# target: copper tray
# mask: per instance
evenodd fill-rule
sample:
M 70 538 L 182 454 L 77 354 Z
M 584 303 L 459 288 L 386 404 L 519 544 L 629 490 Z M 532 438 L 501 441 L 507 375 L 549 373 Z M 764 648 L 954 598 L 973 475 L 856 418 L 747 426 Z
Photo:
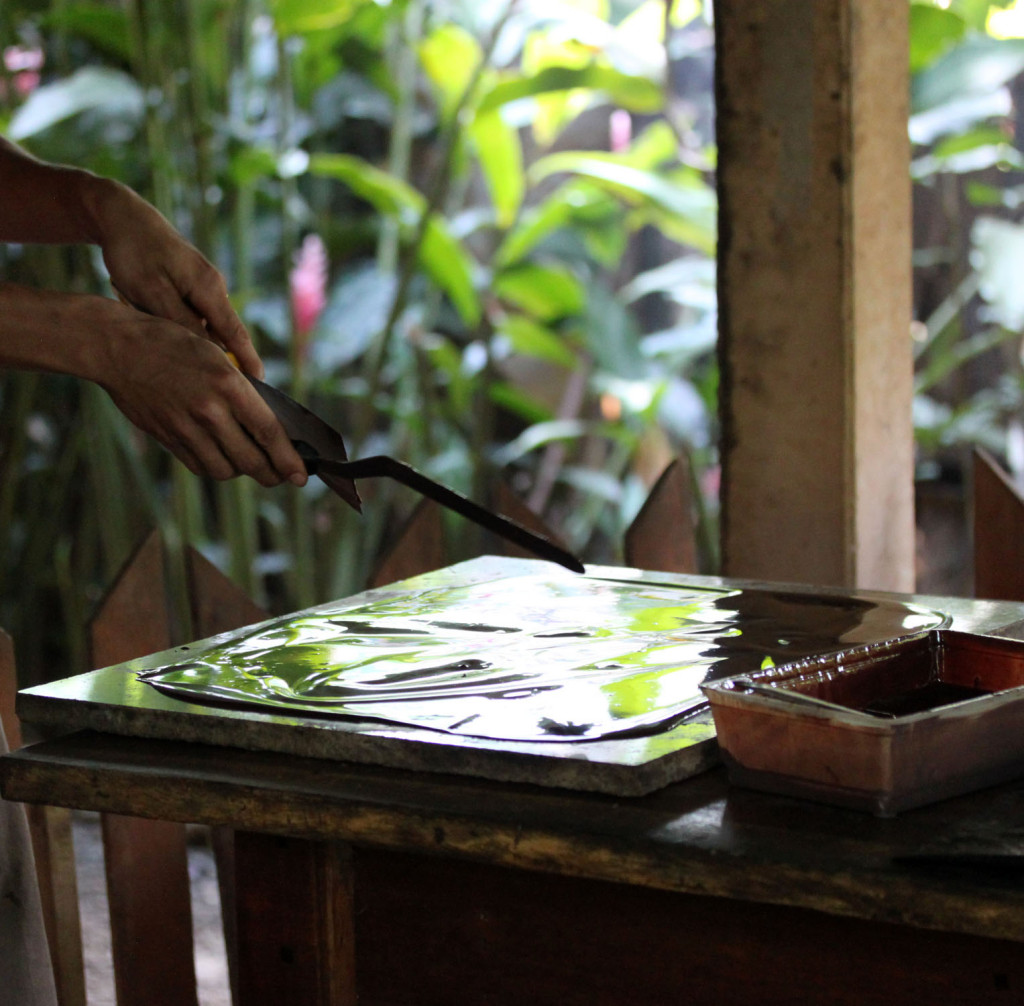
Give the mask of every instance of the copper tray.
M 1024 775 L 1024 642 L 942 629 L 898 640 L 854 648 L 825 657 L 799 661 L 704 685 L 713 715 L 721 754 L 734 783 L 869 811 L 884 816 Z

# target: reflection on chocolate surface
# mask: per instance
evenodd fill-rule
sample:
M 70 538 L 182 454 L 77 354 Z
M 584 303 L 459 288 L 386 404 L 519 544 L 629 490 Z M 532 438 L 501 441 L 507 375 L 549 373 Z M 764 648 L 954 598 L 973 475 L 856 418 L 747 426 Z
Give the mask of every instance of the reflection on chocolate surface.
M 704 681 L 864 643 L 908 635 L 944 624 L 942 614 L 910 604 L 778 591 L 717 589 L 591 577 L 556 578 L 537 575 L 456 586 L 438 586 L 359 605 L 325 609 L 268 624 L 229 645 L 199 653 L 187 662 L 142 673 L 141 678 L 163 692 L 190 702 L 225 704 L 290 714 L 367 719 L 499 740 L 577 742 L 660 732 L 706 705 L 698 687 Z

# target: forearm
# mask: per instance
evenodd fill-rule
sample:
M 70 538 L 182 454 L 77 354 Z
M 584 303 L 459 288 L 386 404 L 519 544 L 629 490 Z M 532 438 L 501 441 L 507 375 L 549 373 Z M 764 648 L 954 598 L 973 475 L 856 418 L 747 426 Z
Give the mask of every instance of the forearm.
M 127 189 L 115 182 L 74 167 L 50 164 L 36 159 L 16 145 L 0 137 L 0 241 L 28 243 L 102 243 L 101 214 L 110 202 L 129 197 Z
M 126 347 L 121 347 L 129 330 L 130 310 L 110 299 L 91 295 L 38 290 L 11 283 L 0 283 L 0 368 L 56 372 L 100 382 Z

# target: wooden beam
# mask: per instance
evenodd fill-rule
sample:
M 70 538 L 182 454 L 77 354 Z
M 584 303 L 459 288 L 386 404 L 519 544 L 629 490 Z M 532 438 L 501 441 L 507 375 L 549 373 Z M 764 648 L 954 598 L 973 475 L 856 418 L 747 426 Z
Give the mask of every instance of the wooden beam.
M 684 573 L 698 573 L 689 465 L 684 456 L 673 460 L 665 469 L 651 490 L 647 499 L 625 534 L 624 545 L 624 556 L 626 564 L 640 569 Z
M 721 396 L 723 439 L 722 539 L 724 573 L 733 576 L 900 590 L 913 590 L 914 550 L 910 320 L 911 316 L 908 109 L 908 6 L 891 0 L 715 0 L 720 217 L 719 273 Z
M 24 955 L 25 975 L 35 972 L 34 981 L 47 981 L 45 964 L 34 952 L 42 936 L 36 929 L 41 918 L 48 949 L 58 1006 L 86 1006 L 86 997 L 81 926 L 71 827 L 71 812 L 67 809 L 27 803 L 24 808 L 34 859 L 38 893 L 32 889 L 25 866 L 14 853 L 15 845 L 23 851 L 26 834 L 22 829 L 21 809 L 12 803 L 5 813 L 0 807 L 0 827 L 6 828 L 7 858 L 14 866 L 5 885 L 9 911 L 29 953 Z M 20 722 L 15 711 L 15 698 L 18 686 L 13 640 L 5 631 L 0 630 L 0 753 L 21 748 L 23 744 Z M 17 994 L 5 987 L 6 995 Z
M 152 1006 L 198 1006 L 185 830 L 181 823 L 105 814 L 102 823 L 117 1006 L 146 1002 Z M 169 648 L 172 643 L 160 535 L 154 531 L 137 548 L 107 593 L 90 624 L 91 655 L 94 666 L 103 667 Z
M 443 527 L 442 511 L 439 504 L 424 498 L 417 505 L 410 516 L 395 536 L 394 540 L 369 577 L 367 587 L 378 587 L 442 567 L 444 562 Z
M 989 453 L 979 448 L 974 451 L 973 476 L 973 521 L 974 593 L 977 598 L 1018 601 L 1024 600 L 1024 495 L 1009 475 Z

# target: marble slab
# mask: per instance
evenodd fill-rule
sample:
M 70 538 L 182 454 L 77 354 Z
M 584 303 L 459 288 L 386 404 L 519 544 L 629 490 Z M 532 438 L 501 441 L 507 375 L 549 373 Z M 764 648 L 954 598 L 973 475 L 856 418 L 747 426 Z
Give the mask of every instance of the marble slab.
M 642 795 L 705 770 L 718 762 L 713 722 L 704 702 L 688 704 L 683 693 L 706 674 L 741 673 L 799 653 L 829 651 L 894 633 L 892 619 L 906 617 L 898 635 L 929 627 L 936 621 L 965 631 L 1020 636 L 1024 606 L 1006 603 L 827 590 L 591 566 L 583 577 L 538 561 L 484 557 L 346 599 L 132 661 L 21 691 L 18 715 L 49 730 L 82 730 L 186 741 L 431 772 L 455 773 L 624 796 Z M 364 692 L 338 716 L 315 706 L 345 683 L 344 673 L 303 693 L 278 682 L 259 694 L 279 706 L 231 705 L 228 688 L 211 701 L 190 701 L 173 688 L 188 684 L 192 673 L 252 668 L 255 654 L 277 654 L 273 642 L 292 632 L 305 655 L 312 644 L 316 656 L 376 645 L 384 623 L 388 632 L 427 637 L 450 657 L 457 644 L 478 656 L 466 662 L 475 681 L 466 697 L 455 687 L 459 701 L 485 695 L 487 729 L 473 727 L 474 716 L 459 716 L 459 705 L 435 701 L 421 719 L 405 691 L 401 702 L 381 705 L 399 717 L 357 715 Z M 566 661 L 575 650 L 618 644 L 627 659 L 581 665 L 599 670 L 588 692 L 567 693 L 581 714 L 574 718 L 555 702 L 540 731 L 526 729 L 538 718 L 526 716 L 504 737 L 494 700 L 532 703 L 543 713 L 544 680 L 532 680 L 540 639 L 562 648 L 542 651 L 543 660 L 573 670 Z M 697 636 L 701 655 L 689 672 L 676 716 L 670 702 L 658 707 L 668 682 L 680 682 L 671 663 L 674 651 Z M 507 696 L 485 693 L 511 667 L 525 687 Z M 614 696 L 612 720 L 586 715 L 596 696 Z M 468 624 L 466 610 L 509 624 Z M 622 674 L 629 658 L 639 661 L 636 682 Z M 340 637 L 322 642 L 323 625 L 339 625 Z M 172 683 L 172 693 L 159 690 L 139 675 Z M 436 617 L 442 602 L 459 617 L 451 621 Z M 314 645 L 300 635 L 312 626 L 318 634 Z M 364 634 L 369 623 L 378 626 L 372 639 Z M 696 603 L 708 601 L 713 619 Z M 636 707 L 623 712 L 624 695 Z M 394 675 L 373 678 L 389 685 Z M 642 655 L 659 653 L 656 663 Z

